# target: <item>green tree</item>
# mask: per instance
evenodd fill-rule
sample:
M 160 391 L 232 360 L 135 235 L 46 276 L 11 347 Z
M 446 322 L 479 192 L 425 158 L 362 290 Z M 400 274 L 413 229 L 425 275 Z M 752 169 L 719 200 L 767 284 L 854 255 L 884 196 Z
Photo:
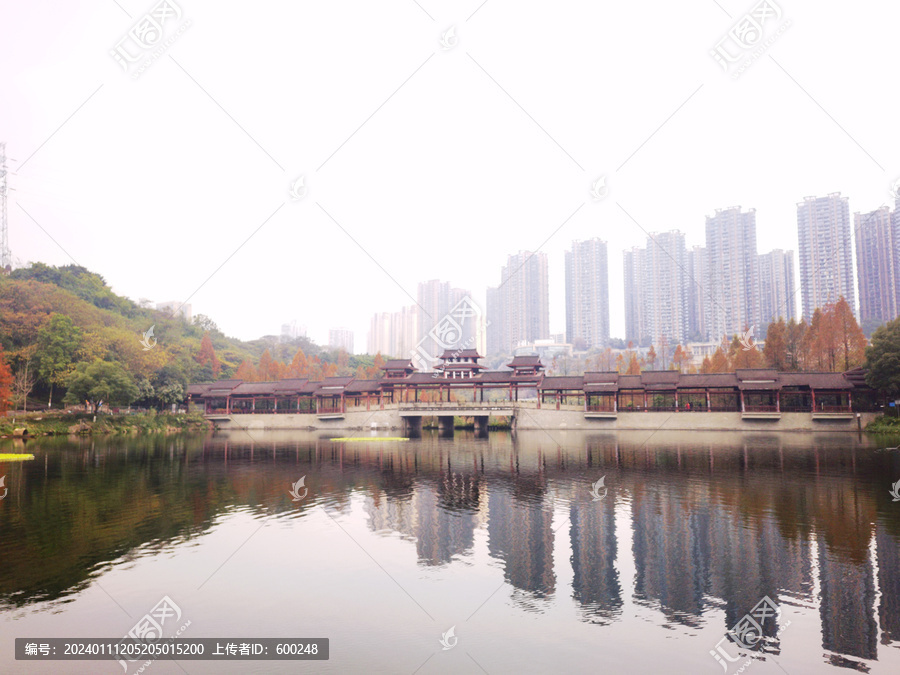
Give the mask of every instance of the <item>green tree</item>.
M 867 374 L 866 381 L 870 387 L 886 391 L 894 395 L 900 393 L 900 317 L 876 329 L 872 336 L 871 343 L 865 350 Z
M 177 404 L 183 401 L 185 397 L 185 393 L 184 389 L 180 383 L 173 383 L 162 387 L 157 391 L 156 396 L 159 401 L 165 405 Z
M 70 376 L 66 383 L 68 390 L 64 400 L 69 404 L 76 404 L 87 401 L 95 414 L 103 401 L 109 405 L 127 405 L 136 400 L 140 393 L 132 378 L 122 366 L 115 362 L 97 360 L 89 364 L 81 362 Z
M 81 344 L 82 332 L 68 316 L 54 312 L 49 315 L 48 319 L 38 332 L 37 339 L 37 371 L 40 378 L 49 385 L 50 392 L 48 402 L 48 408 L 52 406 L 53 386 L 64 386 L 65 381 L 74 369 L 74 361 Z

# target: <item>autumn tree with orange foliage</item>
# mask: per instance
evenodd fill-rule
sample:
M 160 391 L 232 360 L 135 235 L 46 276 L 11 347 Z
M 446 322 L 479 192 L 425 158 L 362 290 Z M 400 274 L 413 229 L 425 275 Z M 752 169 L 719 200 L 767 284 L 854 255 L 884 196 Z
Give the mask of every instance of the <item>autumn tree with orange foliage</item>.
M 838 364 L 842 371 L 847 371 L 860 365 L 865 361 L 866 338 L 861 328 L 858 324 L 846 300 L 841 296 L 831 311 L 830 322 L 830 328 L 836 339 L 837 345 L 837 355 Z
M 12 399 L 12 387 L 14 379 L 11 369 L 6 362 L 2 345 L 0 345 L 0 415 L 5 414 L 8 409 Z
M 738 335 L 734 335 L 729 348 L 728 358 L 729 364 L 731 370 L 752 368 L 762 368 L 766 367 L 766 361 L 763 355 L 755 344 L 749 345 L 742 341 Z
M 785 371 L 789 369 L 790 364 L 787 346 L 788 328 L 782 316 L 777 322 L 771 322 L 767 329 L 763 354 L 768 365 L 778 371 Z
M 678 344 L 675 348 L 672 359 L 671 369 L 676 370 L 681 373 L 686 373 L 691 364 L 692 360 L 692 355 L 689 349 Z
M 258 381 L 256 370 L 250 361 L 244 360 L 238 368 L 235 374 L 235 378 L 248 382 L 254 382 Z
M 212 379 L 218 379 L 221 369 L 221 364 L 216 355 L 209 332 L 207 330 L 202 337 L 199 351 L 195 359 L 197 363 L 204 367 L 208 367 L 212 375 Z M 206 378 L 201 375 L 201 379 L 211 379 Z
M 635 353 L 632 353 L 626 369 L 624 374 L 629 375 L 641 375 L 641 365 Z

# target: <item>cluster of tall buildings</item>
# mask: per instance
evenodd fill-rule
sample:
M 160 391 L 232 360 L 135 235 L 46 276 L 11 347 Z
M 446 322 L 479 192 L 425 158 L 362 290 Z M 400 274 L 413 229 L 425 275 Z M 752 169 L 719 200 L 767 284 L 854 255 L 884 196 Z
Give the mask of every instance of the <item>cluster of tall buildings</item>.
M 450 283 L 437 280 L 432 280 L 418 284 L 416 304 L 404 307 L 400 311 L 377 313 L 371 318 L 367 341 L 368 353 L 408 358 L 421 344 L 431 352 L 442 352 L 428 336 L 435 330 L 455 347 L 477 349 L 482 354 L 486 354 L 484 313 L 479 306 L 472 316 L 461 316 L 461 304 L 466 304 L 472 295 L 469 290 L 452 287 Z
M 900 203 L 867 213 L 856 213 L 851 226 L 849 199 L 836 192 L 824 197 L 807 197 L 797 205 L 797 221 L 800 297 L 795 296 L 794 251 L 778 249 L 762 254 L 757 254 L 755 210 L 742 211 L 740 207 L 722 208 L 706 219 L 705 246 L 694 246 L 688 251 L 683 234 L 677 231 L 650 234 L 646 247 L 624 251 L 626 339 L 639 345 L 658 344 L 662 338 L 672 344 L 693 341 L 715 341 L 755 327 L 762 338 L 770 321 L 811 318 L 816 309 L 844 298 L 866 332 L 900 315 Z M 857 251 L 854 270 L 854 242 Z M 802 313 L 797 314 L 802 298 Z
M 744 332 L 755 326 L 764 329 L 772 320 L 795 318 L 793 251 L 777 249 L 761 255 L 757 251 L 755 209 L 744 211 L 738 206 L 719 210 L 706 219 L 705 246 L 687 247 L 684 234 L 677 230 L 649 234 L 645 248 L 636 247 L 624 252 L 626 340 L 645 346 L 665 342 L 670 345 L 708 341 Z
M 835 193 L 822 197 L 806 197 L 797 207 L 800 297 L 796 295 L 794 251 L 781 249 L 757 253 L 756 209 L 742 210 L 741 206 L 719 209 L 706 218 L 704 244 L 688 246 L 684 233 L 678 230 L 650 233 L 644 246 L 623 251 L 625 339 L 640 346 L 714 342 L 753 329 L 760 339 L 771 321 L 810 318 L 815 310 L 844 297 L 865 330 L 900 316 L 900 200 L 893 210 L 888 205 L 868 213 L 856 213 L 852 227 L 848 198 Z M 513 353 L 520 346 L 550 339 L 548 257 L 542 252 L 521 251 L 508 256 L 497 285 L 487 289 L 484 313 L 461 339 L 487 356 Z M 573 242 L 565 254 L 566 341 L 577 350 L 604 348 L 610 340 L 608 252 L 606 242 L 597 238 Z M 469 291 L 450 287 L 449 283 L 435 280 L 419 284 L 417 304 L 393 313 L 376 314 L 370 322 L 368 352 L 406 357 Z

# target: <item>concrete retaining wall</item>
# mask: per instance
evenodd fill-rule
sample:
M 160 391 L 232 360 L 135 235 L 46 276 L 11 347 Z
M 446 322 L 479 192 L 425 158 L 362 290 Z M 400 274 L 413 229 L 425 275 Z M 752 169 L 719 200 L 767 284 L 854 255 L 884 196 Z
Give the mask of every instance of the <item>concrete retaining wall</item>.
M 780 420 L 743 420 L 740 413 L 714 413 L 692 412 L 667 413 L 661 412 L 619 413 L 616 419 L 585 418 L 583 411 L 527 408 L 519 408 L 515 427 L 520 430 L 537 429 L 603 430 L 664 430 L 819 431 L 857 431 L 857 419 L 833 420 L 813 420 L 810 413 L 783 413 Z M 405 427 L 396 407 L 383 410 L 346 412 L 342 419 L 322 419 L 313 414 L 279 415 L 237 415 L 224 419 L 218 418 L 214 421 L 219 428 L 256 430 L 273 429 L 364 429 L 401 430 Z M 876 417 L 877 413 L 861 413 L 862 428 Z

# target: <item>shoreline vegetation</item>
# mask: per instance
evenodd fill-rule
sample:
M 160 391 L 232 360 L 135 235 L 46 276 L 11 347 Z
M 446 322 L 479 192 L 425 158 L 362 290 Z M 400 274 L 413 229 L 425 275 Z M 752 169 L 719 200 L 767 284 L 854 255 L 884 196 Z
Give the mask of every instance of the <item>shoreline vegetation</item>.
M 144 413 L 102 413 L 95 415 L 83 412 L 75 413 L 48 412 L 44 414 L 15 415 L 10 413 L 5 417 L 0 417 L 0 438 L 22 438 L 22 429 L 27 431 L 26 438 L 41 436 L 82 435 L 117 435 L 147 433 L 176 433 L 196 431 L 211 431 L 215 426 L 200 413 L 175 414 L 151 412 Z

